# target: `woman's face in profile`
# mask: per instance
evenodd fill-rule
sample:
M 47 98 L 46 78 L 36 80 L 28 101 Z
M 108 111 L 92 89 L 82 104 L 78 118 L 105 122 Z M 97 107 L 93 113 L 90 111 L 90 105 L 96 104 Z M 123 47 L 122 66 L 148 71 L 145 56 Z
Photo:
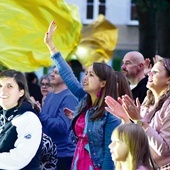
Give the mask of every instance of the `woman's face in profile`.
M 85 72 L 85 73 L 82 83 L 84 90 L 91 95 L 97 95 L 98 91 L 103 87 L 105 86 L 105 82 L 104 84 L 103 82 L 99 80 L 99 78 L 95 73 L 93 69 L 93 68 L 92 64 Z
M 162 62 L 157 62 L 152 68 L 150 73 L 148 73 L 149 78 L 148 76 L 147 88 L 150 88 L 148 89 L 153 90 L 159 92 L 166 90 L 170 78 L 167 76 L 167 72 L 165 67 Z

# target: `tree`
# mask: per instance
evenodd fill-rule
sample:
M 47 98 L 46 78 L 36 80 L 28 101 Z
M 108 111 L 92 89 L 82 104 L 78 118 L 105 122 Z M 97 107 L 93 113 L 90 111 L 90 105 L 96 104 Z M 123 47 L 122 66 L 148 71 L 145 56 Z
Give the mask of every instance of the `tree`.
M 170 0 L 131 0 L 136 4 L 139 23 L 139 51 L 143 54 L 145 58 L 150 58 L 152 62 L 152 58 L 157 54 L 161 55 L 163 57 L 170 58 Z

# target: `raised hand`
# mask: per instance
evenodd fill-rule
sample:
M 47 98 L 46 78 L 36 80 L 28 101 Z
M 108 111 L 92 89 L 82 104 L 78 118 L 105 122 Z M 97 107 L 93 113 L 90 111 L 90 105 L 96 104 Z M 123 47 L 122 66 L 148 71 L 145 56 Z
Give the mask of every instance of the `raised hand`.
M 128 95 L 124 95 L 123 97 L 122 95 L 122 106 L 129 118 L 135 122 L 136 121 L 142 119 L 142 117 L 140 115 L 140 103 L 138 99 L 136 100 L 137 106 L 136 106 L 134 102 Z
M 152 68 L 152 64 L 149 62 L 151 62 L 149 58 L 147 58 L 145 59 L 144 68 L 144 74 L 146 75 L 150 72 Z
M 34 104 L 34 109 L 35 109 L 40 113 L 42 109 L 41 106 L 41 105 L 38 100 L 37 102 L 33 96 L 30 97 L 30 98 Z
M 154 64 L 162 58 L 161 56 L 157 55 L 156 54 L 154 58 L 153 56 L 153 60 Z
M 121 103 L 121 98 L 117 99 L 119 100 L 117 101 L 111 97 L 110 96 L 106 96 L 105 99 L 105 103 L 109 106 L 105 107 L 106 110 L 117 117 L 121 119 L 123 123 L 129 123 L 130 121 L 128 116 L 123 108 L 121 104 L 122 102 Z
M 44 38 L 44 43 L 45 43 L 52 54 L 56 52 L 57 52 L 56 48 L 53 42 L 53 35 L 57 27 L 54 21 L 52 21 L 49 26 L 48 30 L 45 35 Z

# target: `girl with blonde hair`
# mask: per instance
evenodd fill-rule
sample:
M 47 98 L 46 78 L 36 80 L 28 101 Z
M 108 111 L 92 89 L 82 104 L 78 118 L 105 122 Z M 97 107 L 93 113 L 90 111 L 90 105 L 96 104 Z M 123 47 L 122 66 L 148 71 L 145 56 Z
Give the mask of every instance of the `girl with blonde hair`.
M 112 141 L 110 145 L 109 144 L 110 151 L 112 155 L 112 160 L 115 162 L 116 170 L 122 170 L 126 169 L 131 170 L 152 170 L 156 169 L 154 163 L 154 162 L 151 156 L 148 140 L 146 135 L 142 127 L 136 124 L 131 123 L 129 124 L 122 124 L 115 129 L 112 134 L 111 139 Z

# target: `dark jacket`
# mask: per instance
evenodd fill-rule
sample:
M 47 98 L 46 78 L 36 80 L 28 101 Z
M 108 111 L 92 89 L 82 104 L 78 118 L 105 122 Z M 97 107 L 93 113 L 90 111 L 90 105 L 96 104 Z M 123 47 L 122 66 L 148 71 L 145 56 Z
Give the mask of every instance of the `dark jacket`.
M 136 102 L 136 98 L 138 97 L 141 104 L 146 96 L 147 90 L 148 90 L 146 86 L 147 85 L 148 77 L 147 75 L 146 77 L 141 80 L 134 89 L 130 90 L 132 91 L 133 98 Z
M 29 103 L 25 102 L 19 107 L 15 107 L 9 110 L 1 110 L 0 113 L 0 169 L 9 169 L 7 170 L 13 169 L 34 170 L 40 170 L 40 157 L 41 145 L 42 131 L 41 124 L 38 118 L 34 112 L 33 114 L 34 111 Z

